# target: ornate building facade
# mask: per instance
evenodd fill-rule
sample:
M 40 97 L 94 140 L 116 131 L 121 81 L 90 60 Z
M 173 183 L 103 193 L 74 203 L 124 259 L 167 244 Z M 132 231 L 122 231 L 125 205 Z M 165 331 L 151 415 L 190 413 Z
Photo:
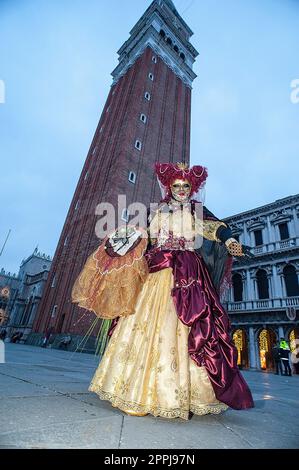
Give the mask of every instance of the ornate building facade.
M 154 0 L 131 31 L 129 38 L 118 51 L 119 63 L 112 73 L 113 82 L 88 154 L 59 240 L 42 300 L 30 340 L 32 344 L 39 344 L 44 333 L 50 331 L 57 336 L 69 333 L 75 338 L 85 335 L 94 319 L 93 313 L 82 314 L 82 310 L 71 302 L 71 292 L 75 281 L 88 257 L 101 244 L 95 233 L 97 220 L 96 209 L 100 202 L 110 203 L 121 215 L 121 219 L 126 221 L 128 206 L 135 201 L 147 205 L 160 199 L 160 192 L 154 172 L 154 162 L 190 162 L 191 91 L 193 82 L 196 76 L 192 68 L 198 53 L 190 42 L 192 31 L 179 14 L 171 0 Z M 126 195 L 126 207 L 118 207 L 118 195 Z
M 18 332 L 22 333 L 22 341 L 25 341 L 27 337 L 31 332 L 33 324 L 46 282 L 51 264 L 51 258 L 35 249 L 33 253 L 21 263 L 18 275 L 9 273 L 6 273 L 3 268 L 0 272 L 0 332 L 4 330 L 7 332 L 7 337 L 11 337 L 14 333 Z
M 273 370 L 274 364 L 272 350 L 275 341 L 284 338 L 290 343 L 292 351 L 298 350 L 299 342 L 299 285 L 298 281 L 299 271 L 299 194 L 279 200 L 267 205 L 229 217 L 225 221 L 231 226 L 234 235 L 241 243 L 252 247 L 255 257 L 249 261 L 239 260 L 234 263 L 233 272 L 233 285 L 230 290 L 226 305 L 234 331 L 234 338 L 239 354 L 239 365 L 245 368 L 249 367 L 266 370 Z

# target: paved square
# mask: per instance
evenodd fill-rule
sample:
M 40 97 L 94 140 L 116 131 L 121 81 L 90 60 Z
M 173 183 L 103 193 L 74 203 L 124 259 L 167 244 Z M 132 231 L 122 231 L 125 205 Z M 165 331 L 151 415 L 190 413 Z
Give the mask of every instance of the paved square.
M 95 356 L 7 343 L 6 348 L 6 364 L 0 364 L 0 413 L 1 419 L 0 448 L 44 448 L 153 449 L 204 449 L 299 448 L 299 376 L 285 377 L 260 372 L 248 371 L 244 375 L 252 391 L 256 407 L 246 411 L 238 411 L 230 410 L 219 416 L 195 416 L 188 422 L 179 419 L 167 420 L 150 416 L 144 417 L 131 417 L 112 407 L 109 402 L 101 401 L 95 394 L 88 392 L 88 386 L 99 360 Z

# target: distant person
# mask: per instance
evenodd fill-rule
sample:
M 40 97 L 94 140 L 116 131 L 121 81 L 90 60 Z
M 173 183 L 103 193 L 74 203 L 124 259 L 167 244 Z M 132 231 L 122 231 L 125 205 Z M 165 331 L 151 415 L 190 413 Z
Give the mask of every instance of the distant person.
M 51 334 L 51 330 L 48 330 L 45 335 L 42 341 L 42 348 L 46 348 L 48 345 Z
M 280 346 L 278 341 L 276 341 L 272 349 L 272 353 L 273 359 L 275 363 L 275 367 L 276 371 L 275 374 L 278 375 L 280 374 L 283 375 L 283 373 L 281 359 Z
M 280 340 L 280 353 L 282 362 L 284 369 L 284 375 L 291 376 L 292 376 L 292 373 L 291 368 L 289 362 L 290 349 L 288 344 L 283 337 Z

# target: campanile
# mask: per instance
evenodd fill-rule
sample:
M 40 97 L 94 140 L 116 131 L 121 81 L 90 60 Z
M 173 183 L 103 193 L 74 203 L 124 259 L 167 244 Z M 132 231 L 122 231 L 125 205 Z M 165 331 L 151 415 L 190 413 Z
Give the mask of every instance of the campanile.
M 58 244 L 33 329 L 32 339 L 50 328 L 57 334 L 69 332 L 74 335 L 81 335 L 85 334 L 94 318 L 94 314 L 87 314 L 78 324 L 78 319 L 82 314 L 82 310 L 70 302 L 72 287 L 88 256 L 96 249 L 100 242 L 95 233 L 97 218 L 95 214 L 96 206 L 101 202 L 109 202 L 116 206 L 118 195 L 126 195 L 128 205 L 135 201 L 147 204 L 159 201 L 160 193 L 153 170 L 154 162 L 190 162 L 190 152 L 191 89 L 193 81 L 196 77 L 193 66 L 198 53 L 189 41 L 193 33 L 179 14 L 171 0 L 154 0 L 131 31 L 129 38 L 118 51 L 120 61 L 112 74 L 113 82 L 74 194 Z

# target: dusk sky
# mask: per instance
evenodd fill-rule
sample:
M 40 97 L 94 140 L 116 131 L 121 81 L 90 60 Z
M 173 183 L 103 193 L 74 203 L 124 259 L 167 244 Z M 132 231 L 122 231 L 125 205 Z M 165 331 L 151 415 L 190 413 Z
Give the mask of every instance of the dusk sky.
M 5 102 L 0 105 L 0 145 L 1 165 L 0 180 L 1 202 L 0 251 L 9 229 L 12 231 L 0 260 L 0 266 L 11 272 L 17 272 L 22 259 L 29 256 L 37 245 L 40 251 L 53 256 L 76 185 L 112 82 L 110 74 L 117 64 L 117 50 L 128 39 L 130 30 L 150 4 L 151 0 L 116 0 L 112 2 L 99 0 L 0 0 L 0 87 L 5 84 Z M 299 104 L 291 101 L 291 82 L 299 78 L 299 0 L 176 0 L 175 6 L 194 32 L 191 41 L 200 54 L 193 68 L 198 76 L 194 83 L 192 99 L 192 132 L 191 163 L 208 166 L 206 206 L 219 217 L 223 218 L 299 193 Z

